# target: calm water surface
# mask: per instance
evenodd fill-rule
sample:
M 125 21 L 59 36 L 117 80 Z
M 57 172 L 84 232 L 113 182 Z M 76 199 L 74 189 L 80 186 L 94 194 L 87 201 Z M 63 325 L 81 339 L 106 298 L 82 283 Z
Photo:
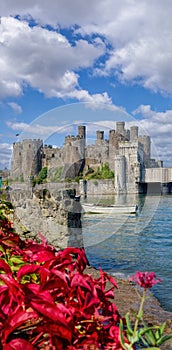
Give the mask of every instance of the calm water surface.
M 133 204 L 136 200 L 139 204 L 140 211 L 137 216 L 133 215 L 106 216 L 102 215 L 85 215 L 83 219 L 83 234 L 86 251 L 90 264 L 96 267 L 100 266 L 105 270 L 113 274 L 119 275 L 122 277 L 127 277 L 139 270 L 140 271 L 154 271 L 158 277 L 162 278 L 162 282 L 153 287 L 152 291 L 159 300 L 164 308 L 169 311 L 172 311 L 172 195 L 166 196 L 141 196 L 137 198 L 129 196 L 121 196 L 117 200 Z M 113 201 L 116 203 L 117 199 L 111 197 L 100 200 Z M 95 201 L 95 198 L 88 199 L 88 201 Z

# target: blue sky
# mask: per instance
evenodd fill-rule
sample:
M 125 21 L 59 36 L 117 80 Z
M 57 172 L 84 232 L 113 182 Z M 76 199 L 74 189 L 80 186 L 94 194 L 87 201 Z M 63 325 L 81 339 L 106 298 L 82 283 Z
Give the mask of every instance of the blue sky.
M 168 0 L 151 1 L 147 0 L 89 0 L 85 1 L 81 0 L 32 0 L 28 1 L 18 0 L 2 0 L 0 4 L 0 13 L 1 17 L 0 28 L 0 168 L 8 167 L 11 156 L 12 143 L 26 137 L 40 137 L 44 140 L 59 145 L 66 133 L 75 132 L 77 123 L 88 124 L 88 138 L 92 138 L 97 126 L 108 128 L 115 128 L 115 121 L 119 118 L 127 121 L 128 125 L 135 124 L 139 126 L 141 134 L 150 134 L 154 146 L 152 150 L 152 156 L 164 160 L 165 166 L 172 166 L 172 157 L 171 153 L 172 143 L 172 31 L 171 15 L 172 11 L 172 2 Z

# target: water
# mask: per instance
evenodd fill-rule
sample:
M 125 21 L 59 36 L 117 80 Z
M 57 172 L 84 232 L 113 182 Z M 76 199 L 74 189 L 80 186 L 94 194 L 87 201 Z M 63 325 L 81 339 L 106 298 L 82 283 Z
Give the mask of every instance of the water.
M 90 264 L 97 268 L 100 266 L 109 273 L 119 275 L 126 278 L 138 271 L 154 271 L 163 281 L 152 288 L 152 291 L 159 300 L 163 308 L 172 312 L 172 195 L 166 196 L 141 196 L 135 199 L 128 196 L 125 199 L 126 202 L 131 204 L 135 201 L 139 202 L 140 211 L 137 216 L 131 215 L 112 216 L 94 215 L 85 215 L 83 219 L 83 233 L 85 248 Z

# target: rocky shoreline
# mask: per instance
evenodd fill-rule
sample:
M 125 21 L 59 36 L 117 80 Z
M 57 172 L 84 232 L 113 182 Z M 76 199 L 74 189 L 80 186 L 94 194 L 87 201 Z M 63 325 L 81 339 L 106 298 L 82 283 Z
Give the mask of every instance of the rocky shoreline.
M 118 289 L 115 290 L 115 296 L 113 300 L 112 300 L 116 305 L 118 309 L 121 316 L 125 316 L 128 311 L 132 312 L 133 311 L 137 312 L 139 307 L 140 301 L 138 293 L 136 286 L 130 283 L 129 281 L 120 279 L 115 277 L 115 279 L 118 285 Z M 144 309 L 144 318 L 145 322 L 149 325 L 159 325 L 166 321 L 166 328 L 164 334 L 172 334 L 172 312 L 165 311 L 161 306 L 158 300 L 152 295 L 151 295 L 149 299 L 145 302 Z M 99 271 L 94 268 L 95 267 L 88 266 L 84 272 L 92 275 L 93 278 L 99 278 Z M 161 347 L 162 350 L 172 350 L 172 338 L 163 345 Z M 107 288 L 110 288 L 111 284 L 107 281 Z

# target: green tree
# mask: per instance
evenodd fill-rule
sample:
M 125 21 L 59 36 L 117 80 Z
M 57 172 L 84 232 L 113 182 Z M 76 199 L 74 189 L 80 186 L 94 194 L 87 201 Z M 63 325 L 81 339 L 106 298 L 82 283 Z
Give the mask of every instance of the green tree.
M 39 173 L 37 178 L 35 180 L 37 184 L 40 184 L 46 182 L 48 170 L 47 167 L 43 167 Z

